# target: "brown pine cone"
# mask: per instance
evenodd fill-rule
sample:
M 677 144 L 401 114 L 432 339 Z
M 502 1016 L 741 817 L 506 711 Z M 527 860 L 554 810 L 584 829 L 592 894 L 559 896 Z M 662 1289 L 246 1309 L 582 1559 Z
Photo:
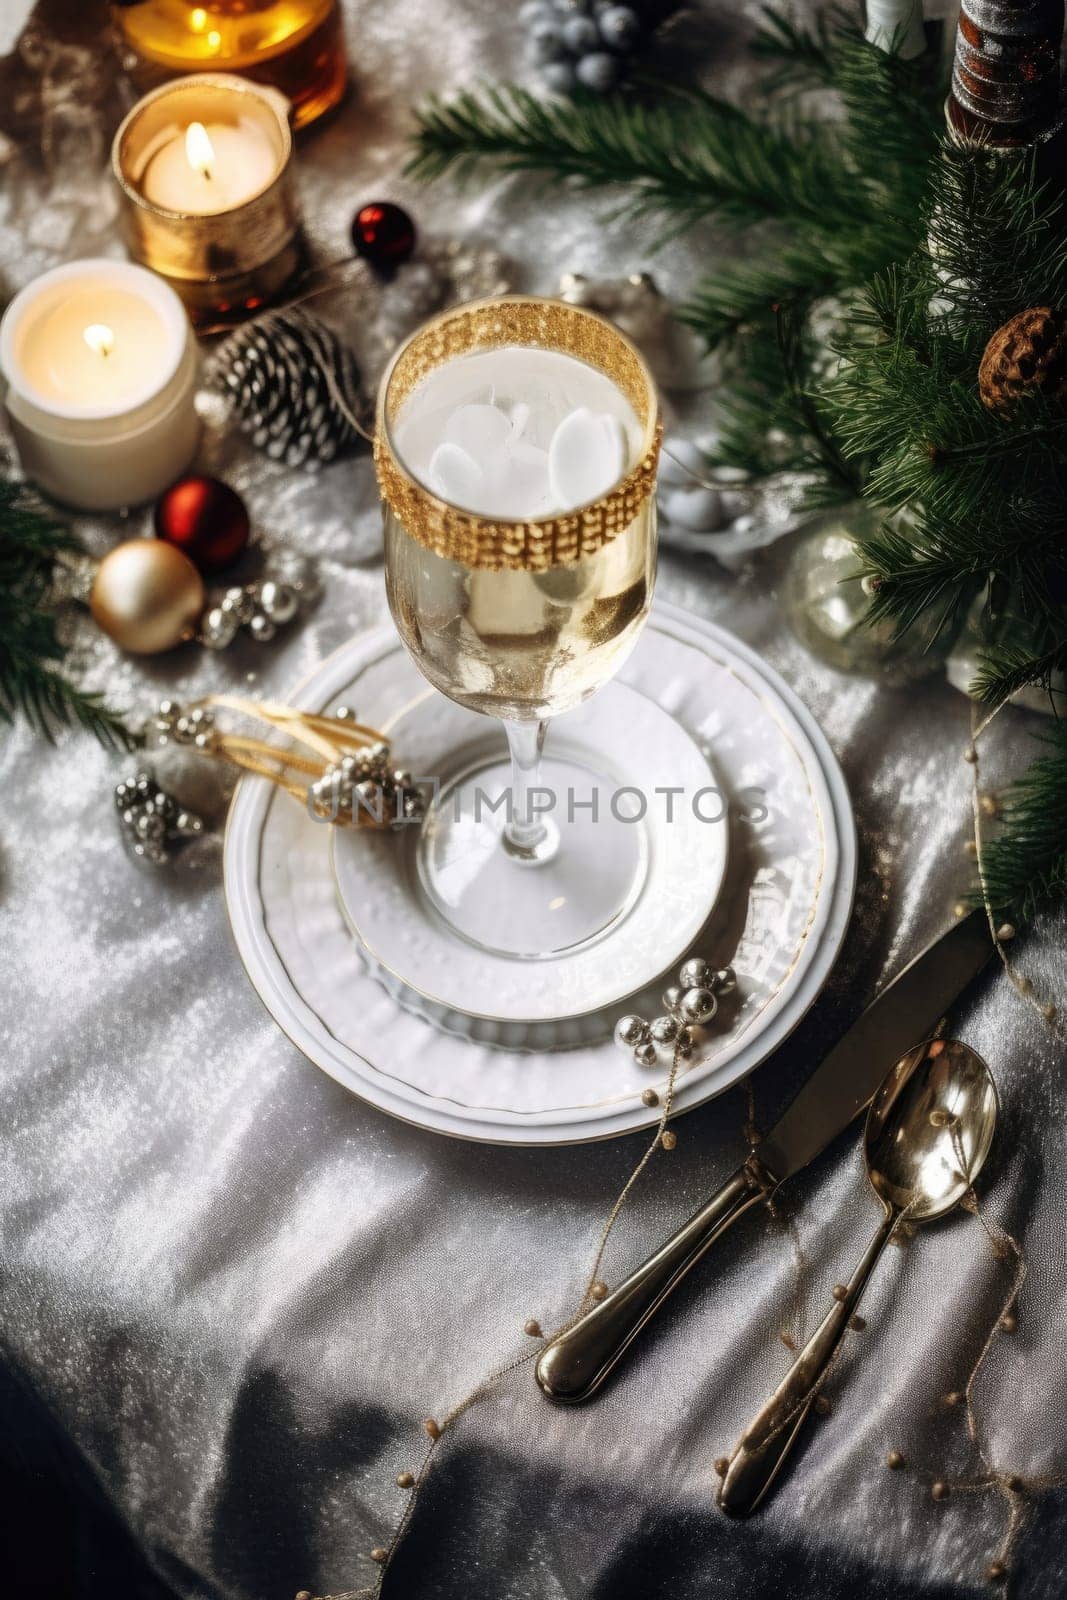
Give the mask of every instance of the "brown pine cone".
M 1053 399 L 1067 398 L 1067 312 L 1047 306 L 1027 308 L 1016 314 L 992 335 L 983 354 L 978 376 L 980 396 L 986 407 L 1006 410 L 1023 394 L 1039 392 Z

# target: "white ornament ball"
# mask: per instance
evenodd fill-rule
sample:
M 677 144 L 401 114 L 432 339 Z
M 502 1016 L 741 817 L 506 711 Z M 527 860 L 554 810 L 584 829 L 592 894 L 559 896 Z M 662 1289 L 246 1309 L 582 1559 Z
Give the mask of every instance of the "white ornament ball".
M 687 489 L 673 489 L 662 497 L 662 510 L 669 522 L 692 531 L 716 531 L 722 524 L 722 508 L 720 495 L 717 489 L 695 486 Z
M 699 479 L 707 476 L 706 464 L 702 454 L 695 444 L 684 438 L 669 436 L 663 441 L 658 470 L 659 482 L 672 487 L 684 487 L 694 483 L 694 473 Z

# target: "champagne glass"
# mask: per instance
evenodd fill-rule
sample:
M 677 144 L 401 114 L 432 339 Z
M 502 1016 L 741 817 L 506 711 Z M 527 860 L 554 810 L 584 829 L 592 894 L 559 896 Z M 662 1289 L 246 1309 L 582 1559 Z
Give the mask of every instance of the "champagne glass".
M 549 721 L 579 706 L 617 672 L 638 639 L 651 602 L 655 572 L 655 478 L 661 433 L 655 385 L 640 354 L 615 327 L 581 307 L 533 297 L 505 296 L 451 308 L 420 328 L 394 356 L 379 392 L 374 454 L 385 513 L 385 568 L 389 604 L 401 638 L 428 683 L 454 702 L 503 723 L 509 756 L 473 735 L 450 759 L 419 837 L 419 880 L 432 905 L 463 938 L 483 948 L 524 958 L 552 956 L 582 946 L 617 925 L 642 890 L 649 846 L 636 791 L 620 792 L 626 741 L 624 704 L 608 719 L 619 761 L 591 758 L 576 738 L 555 733 L 543 754 Z M 434 476 L 413 444 L 416 417 L 431 384 L 463 379 L 458 363 L 494 351 L 494 383 L 485 398 L 542 444 L 567 394 L 612 408 L 627 438 L 618 475 L 594 500 L 547 515 L 478 514 L 429 487 Z

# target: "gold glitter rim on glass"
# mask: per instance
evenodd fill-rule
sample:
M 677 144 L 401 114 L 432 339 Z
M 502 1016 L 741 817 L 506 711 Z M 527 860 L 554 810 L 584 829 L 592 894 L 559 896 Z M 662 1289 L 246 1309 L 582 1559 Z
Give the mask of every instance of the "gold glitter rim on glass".
M 478 569 L 540 571 L 578 563 L 626 530 L 654 490 L 662 431 L 655 383 L 640 352 L 613 324 L 585 309 L 554 299 L 515 295 L 468 302 L 446 310 L 416 331 L 394 356 L 380 383 L 373 451 L 381 496 L 409 534 L 437 555 Z M 538 520 L 504 521 L 480 516 L 441 499 L 405 468 L 391 436 L 400 407 L 430 371 L 463 355 L 506 345 L 545 349 L 569 354 L 610 378 L 631 403 L 643 430 L 639 460 L 605 495 L 568 513 Z

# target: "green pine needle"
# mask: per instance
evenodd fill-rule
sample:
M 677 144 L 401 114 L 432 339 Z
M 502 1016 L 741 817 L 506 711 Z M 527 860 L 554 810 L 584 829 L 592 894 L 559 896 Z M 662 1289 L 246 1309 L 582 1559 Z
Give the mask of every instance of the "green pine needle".
M 777 125 L 762 124 L 726 102 L 705 94 L 678 92 L 664 85 L 660 102 L 650 105 L 625 93 L 602 97 L 588 92 L 567 101 L 541 99 L 520 87 L 483 85 L 448 101 L 432 100 L 417 113 L 417 132 L 407 174 L 423 181 L 448 174 L 463 182 L 487 161 L 505 173 L 525 172 L 587 188 L 625 189 L 620 203 L 627 214 L 640 218 L 655 210 L 684 225 L 707 216 L 742 228 L 766 220 L 797 220 L 828 224 L 835 215 L 840 227 L 855 210 L 855 183 L 836 157 L 835 142 L 826 128 L 784 115 Z
M 987 898 L 995 913 L 1012 915 L 1026 922 L 1046 903 L 1067 893 L 1067 725 L 1060 723 L 1043 741 L 1047 750 L 1008 791 L 1001 801 L 1002 829 L 983 851 L 983 874 Z
M 64 652 L 47 598 L 57 558 L 76 547 L 69 534 L 28 503 L 17 486 L 0 481 L 0 723 L 10 725 L 20 713 L 34 731 L 52 742 L 58 729 L 76 725 L 93 734 L 106 747 L 131 750 L 138 741 L 118 715 L 107 707 L 101 695 L 83 692 L 64 676 L 61 669 Z

